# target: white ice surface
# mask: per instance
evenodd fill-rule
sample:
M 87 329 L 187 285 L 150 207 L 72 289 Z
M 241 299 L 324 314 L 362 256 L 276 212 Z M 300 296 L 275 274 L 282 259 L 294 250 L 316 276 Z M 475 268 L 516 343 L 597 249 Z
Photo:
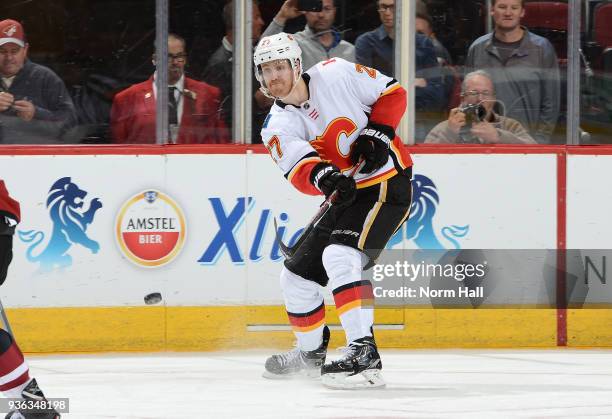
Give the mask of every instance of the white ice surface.
M 346 391 L 325 389 L 319 381 L 286 381 L 268 380 L 261 377 L 264 362 L 269 353 L 260 351 L 216 353 L 169 353 L 153 354 L 28 356 L 31 372 L 49 397 L 69 397 L 71 413 L 64 418 L 320 418 L 338 419 L 359 418 L 492 418 L 517 417 L 541 418 L 612 417 L 612 350 L 562 350 L 454 350 L 416 351 L 382 350 L 383 372 L 388 388 L 381 390 Z

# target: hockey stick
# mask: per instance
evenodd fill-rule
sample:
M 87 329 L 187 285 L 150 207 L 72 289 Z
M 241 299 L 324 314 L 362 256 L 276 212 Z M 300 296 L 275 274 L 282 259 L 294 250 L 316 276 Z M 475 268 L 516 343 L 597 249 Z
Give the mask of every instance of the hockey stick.
M 276 238 L 280 251 L 286 259 L 292 258 L 320 221 L 327 213 L 334 203 L 337 195 L 338 195 L 338 190 L 334 190 L 325 200 L 321 205 L 317 213 L 312 218 L 300 237 L 293 246 L 290 247 L 284 244 L 278 232 L 278 229 L 276 217 L 274 219 L 274 225 Z M 362 157 L 357 164 L 352 168 L 347 177 L 353 177 L 361 168 L 364 163 L 364 159 Z
M 12 337 L 13 335 L 14 337 L 13 332 L 7 317 L 3 306 L 1 300 L 0 301 L 0 316 L 4 325 L 4 330 L 8 332 Z

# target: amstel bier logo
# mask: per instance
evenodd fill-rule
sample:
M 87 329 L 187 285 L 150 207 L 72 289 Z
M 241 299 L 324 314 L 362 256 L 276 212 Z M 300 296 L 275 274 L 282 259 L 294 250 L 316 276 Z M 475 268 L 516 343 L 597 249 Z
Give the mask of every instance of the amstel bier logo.
M 185 218 L 182 211 L 175 201 L 165 194 L 155 190 L 148 190 L 135 195 L 126 202 L 119 211 L 116 222 L 116 235 L 119 246 L 124 255 L 135 264 L 146 267 L 156 267 L 164 265 L 172 261 L 179 253 L 184 243 L 186 233 Z

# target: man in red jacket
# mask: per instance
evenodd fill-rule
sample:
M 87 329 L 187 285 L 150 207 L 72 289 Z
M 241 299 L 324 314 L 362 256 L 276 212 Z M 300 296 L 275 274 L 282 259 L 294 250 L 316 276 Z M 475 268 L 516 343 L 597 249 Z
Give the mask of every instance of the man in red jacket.
M 170 34 L 168 40 L 169 127 L 168 142 L 185 144 L 218 143 L 227 143 L 231 141 L 231 134 L 220 116 L 220 90 L 214 86 L 186 77 L 184 71 L 187 62 L 186 45 L 184 39 L 177 35 Z M 153 75 L 146 81 L 129 87 L 115 96 L 111 111 L 111 130 L 114 143 L 127 143 L 152 144 L 156 143 L 156 90 Z
M 6 398 L 33 400 L 46 400 L 35 379 L 29 376 L 29 369 L 23 355 L 14 339 L 7 331 L 0 329 L 0 390 Z M 20 208 L 19 203 L 10 197 L 3 181 L 0 178 L 0 286 L 6 279 L 8 267 L 12 259 L 12 240 L 16 224 L 20 221 Z M 8 413 L 5 419 L 27 419 L 31 418 L 48 419 L 56 419 L 61 416 L 53 409 L 42 412 L 14 411 Z

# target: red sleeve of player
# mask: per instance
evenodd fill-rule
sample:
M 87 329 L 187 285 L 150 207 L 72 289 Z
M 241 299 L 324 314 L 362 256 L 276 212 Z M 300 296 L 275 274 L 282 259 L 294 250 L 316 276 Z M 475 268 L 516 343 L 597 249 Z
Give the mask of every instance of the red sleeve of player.
M 310 183 L 310 178 L 313 167 L 317 164 L 321 162 L 320 158 L 315 158 L 313 159 L 305 159 L 293 168 L 287 177 L 294 187 L 304 194 L 313 195 L 321 195 L 322 193 Z
M 10 197 L 6 188 L 3 180 L 0 180 L 0 212 L 8 213 L 9 214 L 18 221 L 20 220 L 20 208 L 19 203 Z
M 396 84 L 383 93 L 373 106 L 369 121 L 375 123 L 382 124 L 397 128 L 407 106 L 406 93 L 405 89 L 401 85 Z

